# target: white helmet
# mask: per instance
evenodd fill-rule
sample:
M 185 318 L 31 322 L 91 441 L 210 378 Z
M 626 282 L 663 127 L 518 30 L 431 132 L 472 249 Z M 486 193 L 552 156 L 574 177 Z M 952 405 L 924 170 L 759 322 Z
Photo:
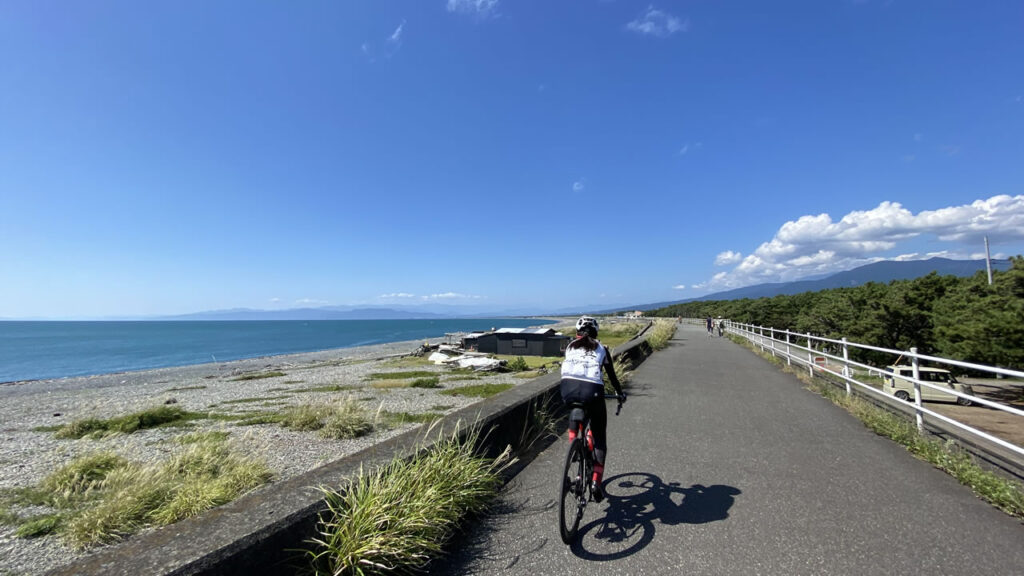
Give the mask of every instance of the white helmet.
M 576 323 L 576 329 L 577 333 L 587 331 L 592 337 L 596 337 L 599 326 L 598 322 L 595 318 L 587 316 L 581 316 Z M 587 329 L 592 327 L 592 331 Z

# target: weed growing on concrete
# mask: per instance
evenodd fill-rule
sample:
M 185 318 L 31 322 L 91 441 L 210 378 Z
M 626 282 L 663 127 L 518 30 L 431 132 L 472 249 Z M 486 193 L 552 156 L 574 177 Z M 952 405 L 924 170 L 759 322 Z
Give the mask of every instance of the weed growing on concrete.
M 445 542 L 465 518 L 482 512 L 500 489 L 502 471 L 513 462 L 508 450 L 494 461 L 474 453 L 478 433 L 461 442 L 457 431 L 407 460 L 396 458 L 389 464 L 373 472 L 361 472 L 340 489 L 322 488 L 328 510 L 320 516 L 316 537 L 309 542 L 314 548 L 307 551 L 314 574 L 366 574 L 382 572 L 408 573 L 422 568 L 431 558 L 439 555 Z

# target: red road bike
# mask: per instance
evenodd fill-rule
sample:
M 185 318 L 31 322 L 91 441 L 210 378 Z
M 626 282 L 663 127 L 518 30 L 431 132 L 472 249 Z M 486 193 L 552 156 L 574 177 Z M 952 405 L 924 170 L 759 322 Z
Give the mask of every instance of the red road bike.
M 576 422 L 576 437 L 570 442 L 566 456 L 559 489 L 559 526 L 561 537 L 564 543 L 571 544 L 576 538 L 579 526 L 588 502 L 593 499 L 591 483 L 594 461 L 594 447 L 589 418 L 581 403 L 571 403 L 570 422 Z M 618 395 L 606 395 L 605 399 L 619 399 L 616 415 L 620 413 L 622 406 L 622 397 Z

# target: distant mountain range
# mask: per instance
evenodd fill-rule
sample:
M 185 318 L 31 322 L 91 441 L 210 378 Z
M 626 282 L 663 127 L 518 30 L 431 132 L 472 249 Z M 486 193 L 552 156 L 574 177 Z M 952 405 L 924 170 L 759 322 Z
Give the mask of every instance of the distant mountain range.
M 941 258 L 933 258 L 928 260 L 878 262 L 828 276 L 785 283 L 767 283 L 714 293 L 695 298 L 645 304 L 587 305 L 557 309 L 521 308 L 490 309 L 478 305 L 472 306 L 448 305 L 432 303 L 415 306 L 370 307 L 340 306 L 278 310 L 261 310 L 244 308 L 208 311 L 174 316 L 101 318 L 107 320 L 375 320 L 402 319 L 483 318 L 554 316 L 569 316 L 583 313 L 608 314 L 626 310 L 650 310 L 684 302 L 768 297 L 860 285 L 870 282 L 888 283 L 893 280 L 916 278 L 935 271 L 942 275 L 969 276 L 986 269 L 984 260 L 953 260 Z M 1006 270 L 1010 268 L 1010 260 L 993 260 L 993 269 Z
M 240 320 L 375 320 L 398 319 L 432 319 L 450 317 L 445 315 L 419 311 L 398 310 L 387 308 L 357 308 L 323 307 L 321 308 L 303 308 L 280 310 L 263 310 L 243 308 L 200 312 L 182 315 L 159 317 L 158 320 L 219 320 L 223 321 Z
M 912 279 L 926 275 L 934 271 L 943 276 L 948 275 L 966 277 L 986 269 L 985 260 L 954 260 L 942 258 L 932 258 L 927 260 L 905 261 L 881 261 L 817 279 L 780 283 L 767 283 L 714 293 L 694 298 L 640 305 L 624 308 L 636 310 L 651 310 L 671 305 L 695 301 L 732 300 L 748 298 L 752 299 L 782 295 L 789 295 L 837 288 L 858 286 L 871 282 L 887 283 L 894 280 Z M 993 270 L 1008 270 L 1011 265 L 1010 260 L 992 260 Z M 605 314 L 625 309 L 606 310 Z

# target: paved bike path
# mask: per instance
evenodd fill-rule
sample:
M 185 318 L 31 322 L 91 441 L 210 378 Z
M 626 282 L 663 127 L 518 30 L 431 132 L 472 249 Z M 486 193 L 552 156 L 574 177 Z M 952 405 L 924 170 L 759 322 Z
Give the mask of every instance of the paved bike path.
M 609 497 L 604 503 L 588 506 L 577 545 L 565 546 L 558 537 L 556 492 L 565 450 L 565 435 L 544 451 L 505 488 L 495 513 L 471 527 L 450 559 L 433 567 L 431 574 L 706 574 L 826 575 L 953 574 L 1024 575 L 1024 524 L 982 502 L 949 476 L 916 459 L 899 446 L 868 431 L 860 422 L 823 398 L 803 389 L 799 381 L 724 338 L 708 339 L 702 327 L 682 326 L 668 348 L 647 359 L 634 373 L 628 402 L 620 416 L 609 415 L 609 452 L 605 487 Z

